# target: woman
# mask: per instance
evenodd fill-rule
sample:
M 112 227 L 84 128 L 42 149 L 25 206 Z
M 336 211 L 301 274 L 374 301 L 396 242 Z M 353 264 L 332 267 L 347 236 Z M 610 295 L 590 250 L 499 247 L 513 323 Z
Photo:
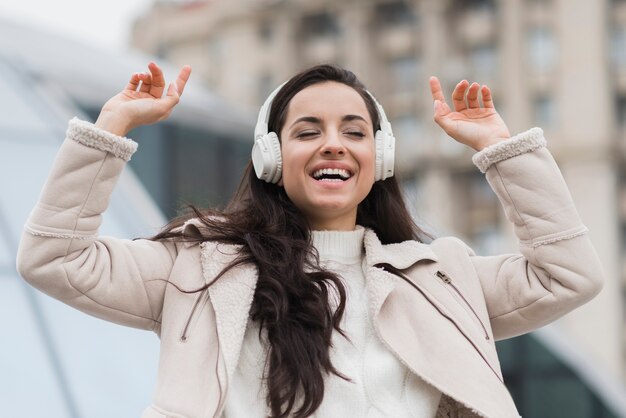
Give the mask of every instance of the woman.
M 260 112 L 253 153 L 254 171 L 250 165 L 235 196 L 225 211 L 200 211 L 173 221 L 154 239 L 130 241 L 98 236 L 98 227 L 119 173 L 138 145 L 124 137 L 131 128 L 165 119 L 179 99 L 191 70 L 186 65 L 164 95 L 165 81 L 159 67 L 151 62 L 148 73 L 134 74 L 124 90 L 105 104 L 95 125 L 73 119 L 41 198 L 28 220 L 18 255 L 18 270 L 28 282 L 54 297 L 88 313 L 117 323 L 156 331 L 162 344 L 155 400 L 142 417 L 254 417 L 271 416 L 512 417 L 519 416 L 502 379 L 494 341 L 528 332 L 553 320 L 592 298 L 601 288 L 600 263 L 539 128 L 512 137 L 494 108 L 488 87 L 461 80 L 452 94 L 454 111 L 447 105 L 437 78 L 430 79 L 435 121 L 454 139 L 477 150 L 473 160 L 488 178 L 519 238 L 521 254 L 480 257 L 456 237 L 443 237 L 426 244 L 417 239 L 422 233 L 411 220 L 393 175 L 393 138 L 383 110 L 351 72 L 332 66 L 317 66 L 296 75 L 270 96 Z

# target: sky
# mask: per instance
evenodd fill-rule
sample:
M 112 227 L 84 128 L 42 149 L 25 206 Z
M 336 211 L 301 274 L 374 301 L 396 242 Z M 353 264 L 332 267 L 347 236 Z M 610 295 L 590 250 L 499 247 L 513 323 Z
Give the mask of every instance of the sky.
M 0 2 L 0 18 L 8 19 L 31 26 L 36 26 L 86 43 L 95 46 L 113 50 L 124 50 L 128 42 L 131 24 L 134 18 L 146 11 L 152 4 L 154 0 L 116 0 L 96 1 L 74 0 L 19 0 Z

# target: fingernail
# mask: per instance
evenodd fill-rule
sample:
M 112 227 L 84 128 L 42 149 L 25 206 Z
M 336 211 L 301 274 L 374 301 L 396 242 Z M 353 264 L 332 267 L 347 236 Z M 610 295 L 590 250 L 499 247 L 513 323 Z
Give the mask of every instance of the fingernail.
M 440 101 L 438 100 L 434 100 L 433 106 L 435 110 L 438 108 Z

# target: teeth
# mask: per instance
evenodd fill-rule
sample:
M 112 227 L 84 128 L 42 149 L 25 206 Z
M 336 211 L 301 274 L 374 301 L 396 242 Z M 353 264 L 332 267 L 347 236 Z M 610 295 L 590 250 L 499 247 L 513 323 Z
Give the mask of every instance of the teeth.
M 326 168 L 315 171 L 312 176 L 317 179 L 318 179 L 324 175 L 336 175 L 340 176 L 343 180 L 350 178 L 350 174 L 347 170 L 343 169 L 335 168 Z M 336 179 L 340 182 L 342 180 Z

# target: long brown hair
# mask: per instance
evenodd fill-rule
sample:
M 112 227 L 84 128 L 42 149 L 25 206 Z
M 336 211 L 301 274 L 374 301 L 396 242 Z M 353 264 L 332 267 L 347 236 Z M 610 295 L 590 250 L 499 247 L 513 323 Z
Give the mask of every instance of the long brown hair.
M 231 201 L 224 210 L 206 209 L 200 210 L 192 206 L 190 213 L 173 220 L 152 240 L 173 239 L 191 241 L 214 241 L 240 245 L 238 256 L 221 271 L 216 280 L 226 271 L 238 265 L 250 263 L 257 267 L 258 278 L 250 314 L 251 319 L 258 322 L 261 330 L 266 330 L 269 345 L 265 378 L 267 382 L 267 400 L 273 418 L 295 417 L 302 418 L 311 415 L 322 403 L 324 392 L 324 377 L 330 373 L 346 379 L 331 362 L 329 353 L 333 329 L 347 338 L 340 326 L 346 303 L 346 292 L 339 276 L 320 267 L 318 254 L 312 245 L 310 227 L 306 219 L 290 200 L 282 187 L 259 180 L 249 162 L 241 182 Z M 420 236 L 432 238 L 414 223 L 406 207 L 396 179 L 392 177 L 375 183 L 367 197 L 358 206 L 356 223 L 374 230 L 383 243 L 396 243 L 408 240 L 420 240 Z M 321 65 L 306 70 L 291 78 L 276 95 L 270 110 L 269 130 L 279 133 L 284 123 L 290 101 L 301 90 L 316 83 L 331 81 L 342 83 L 356 90 L 364 100 L 376 131 L 379 127 L 379 117 L 372 99 L 353 73 L 337 66 Z M 201 222 L 201 227 L 195 229 L 193 234 L 176 229 L 193 216 Z M 330 298 L 339 302 L 334 310 Z

